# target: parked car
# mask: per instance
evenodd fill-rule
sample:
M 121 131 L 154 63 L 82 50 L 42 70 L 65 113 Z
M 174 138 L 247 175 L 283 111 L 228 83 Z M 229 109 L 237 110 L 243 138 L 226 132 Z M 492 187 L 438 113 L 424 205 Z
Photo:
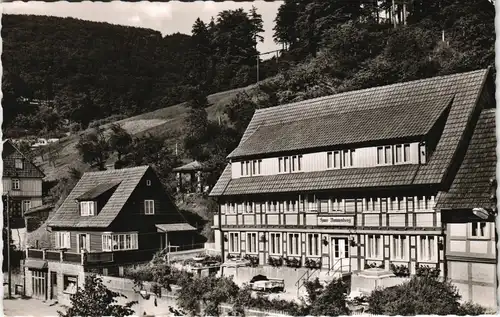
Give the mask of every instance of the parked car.
M 249 284 L 252 290 L 257 291 L 276 293 L 279 292 L 284 292 L 284 280 L 282 279 L 268 278 L 266 276 L 260 275 L 256 275 L 258 276 L 253 277 Z

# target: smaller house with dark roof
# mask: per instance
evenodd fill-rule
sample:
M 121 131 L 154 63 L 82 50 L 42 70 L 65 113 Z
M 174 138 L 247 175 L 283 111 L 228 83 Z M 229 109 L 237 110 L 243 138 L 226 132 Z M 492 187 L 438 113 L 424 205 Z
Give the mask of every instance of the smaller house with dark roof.
M 8 139 L 3 141 L 3 149 L 2 153 L 3 165 L 3 173 L 2 178 L 3 190 L 2 195 L 5 202 L 7 197 L 9 198 L 9 209 L 11 221 L 12 238 L 16 247 L 21 250 L 25 248 L 26 234 L 25 213 L 32 208 L 37 207 L 42 205 L 42 181 L 45 176 L 41 169 L 22 153 L 11 140 Z M 6 215 L 4 211 L 4 220 Z
M 153 169 L 148 166 L 85 173 L 60 207 L 47 223 L 52 239 L 50 249 L 28 249 L 25 266 L 26 286 L 26 295 L 44 299 L 69 300 L 69 294 L 76 292 L 76 286 L 83 286 L 86 272 L 92 272 L 104 275 L 122 276 L 126 267 L 151 260 L 155 252 L 165 249 L 186 250 L 194 247 L 192 238 L 196 236 L 196 229 L 187 223 L 162 185 Z

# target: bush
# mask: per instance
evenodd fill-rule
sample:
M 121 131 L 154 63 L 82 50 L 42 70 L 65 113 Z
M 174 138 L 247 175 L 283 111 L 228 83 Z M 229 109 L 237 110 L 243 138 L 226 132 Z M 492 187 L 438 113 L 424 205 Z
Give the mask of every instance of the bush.
M 436 314 L 441 315 L 456 314 L 459 310 L 460 305 L 458 301 L 461 298 L 456 289 L 449 281 L 441 281 L 435 278 L 428 276 L 413 276 L 411 280 L 400 285 L 383 289 L 377 289 L 372 292 L 368 299 L 371 314 L 412 316 L 413 315 L 432 315 Z
M 466 316 L 468 315 L 473 316 L 482 315 L 486 313 L 486 308 L 485 308 L 480 305 L 471 302 L 468 302 L 461 304 L 457 313 L 455 314 L 462 316 Z

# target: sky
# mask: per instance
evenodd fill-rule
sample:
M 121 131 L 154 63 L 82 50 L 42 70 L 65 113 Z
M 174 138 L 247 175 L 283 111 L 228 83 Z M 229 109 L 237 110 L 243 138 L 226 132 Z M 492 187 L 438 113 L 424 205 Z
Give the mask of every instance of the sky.
M 158 30 L 164 35 L 180 32 L 186 34 L 191 34 L 191 29 L 196 18 L 200 17 L 203 21 L 208 22 L 220 12 L 224 10 L 243 8 L 248 12 L 252 5 L 256 7 L 258 12 L 262 15 L 265 32 L 261 35 L 265 38 L 263 43 L 259 43 L 257 48 L 261 53 L 281 48 L 272 39 L 275 16 L 282 1 L 267 2 L 263 1 L 247 2 L 236 2 L 228 1 L 220 2 L 206 1 L 186 2 L 174 1 L 165 3 L 144 1 L 140 2 L 122 2 L 118 1 L 106 2 L 94 2 L 86 1 L 75 3 L 63 1 L 53 2 L 31 1 L 25 2 L 15 1 L 1 4 L 2 12 L 6 14 L 25 14 L 44 15 L 62 17 L 70 17 L 92 21 L 106 22 L 115 24 L 140 27 Z

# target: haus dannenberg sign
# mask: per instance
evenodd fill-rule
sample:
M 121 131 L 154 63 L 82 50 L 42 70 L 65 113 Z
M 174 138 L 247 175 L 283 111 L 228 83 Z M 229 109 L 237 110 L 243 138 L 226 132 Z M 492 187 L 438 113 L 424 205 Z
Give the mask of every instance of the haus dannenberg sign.
M 354 217 L 352 216 L 322 216 L 318 215 L 317 218 L 317 225 L 320 226 L 354 226 Z

